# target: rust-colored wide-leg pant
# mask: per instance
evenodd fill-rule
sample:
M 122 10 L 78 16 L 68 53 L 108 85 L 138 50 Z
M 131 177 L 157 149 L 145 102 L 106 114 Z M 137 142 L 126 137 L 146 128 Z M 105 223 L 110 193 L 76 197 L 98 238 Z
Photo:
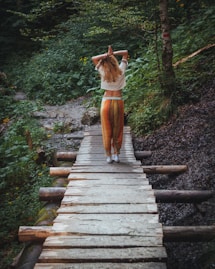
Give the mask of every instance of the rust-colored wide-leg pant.
M 114 152 L 112 153 L 116 154 L 119 154 L 120 152 L 121 147 L 123 138 L 124 116 L 124 102 L 123 100 L 119 98 L 113 99 L 109 99 L 103 98 L 101 106 L 101 112 L 100 110 L 101 118 L 102 133 L 103 139 L 103 143 L 105 151 L 107 156 L 111 156 L 111 147 L 112 145 Z

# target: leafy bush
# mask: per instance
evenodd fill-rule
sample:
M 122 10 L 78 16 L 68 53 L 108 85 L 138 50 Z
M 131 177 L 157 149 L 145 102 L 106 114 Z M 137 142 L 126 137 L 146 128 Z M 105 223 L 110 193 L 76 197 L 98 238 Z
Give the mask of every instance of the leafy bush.
M 15 75 L 17 78 L 17 86 L 26 92 L 31 99 L 40 99 L 49 104 L 60 104 L 65 103 L 65 101 L 85 94 L 87 88 L 92 82 L 88 74 L 91 67 L 91 63 L 85 54 L 83 46 L 74 40 L 73 40 L 72 36 L 67 36 L 63 38 L 60 37 L 54 42 L 46 48 L 42 50 L 40 54 L 35 54 L 30 60 L 25 62 L 18 71 L 20 76 Z
M 1 262 L 0 267 L 2 268 L 11 262 L 11 258 L 14 258 L 15 254 L 11 252 L 11 245 L 13 242 L 14 248 L 20 248 L 17 239 L 18 229 L 20 225 L 32 225 L 36 220 L 37 213 L 41 206 L 41 204 L 38 199 L 39 186 L 49 186 L 52 180 L 49 176 L 47 162 L 40 163 L 38 160 L 37 147 L 42 147 L 46 137 L 43 131 L 32 117 L 34 111 L 38 109 L 37 105 L 31 102 L 23 101 L 24 102 L 12 103 L 8 108 L 8 113 L 13 116 L 5 121 L 6 127 L 3 136 L 0 137 L 0 193 L 1 197 L 0 206 L 1 206 L 0 217 L 1 221 L 0 226 L 0 242 L 1 247 L 0 258 Z

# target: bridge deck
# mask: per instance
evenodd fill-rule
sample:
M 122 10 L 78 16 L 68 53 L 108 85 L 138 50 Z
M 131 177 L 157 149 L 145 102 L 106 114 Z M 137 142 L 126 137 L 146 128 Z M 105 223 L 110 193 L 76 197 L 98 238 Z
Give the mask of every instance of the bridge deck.
M 134 157 L 133 147 L 129 128 L 124 127 L 124 141 L 120 156 L 120 163 L 106 164 L 101 135 L 100 128 L 95 128 L 88 132 L 86 132 L 74 164 L 69 175 L 69 183 L 57 215 L 52 228 L 54 236 L 50 236 L 45 240 L 42 252 L 34 269 L 109 269 L 141 269 L 165 269 L 167 254 L 162 242 L 163 236 L 162 226 L 159 222 L 157 207 L 153 191 L 138 161 Z

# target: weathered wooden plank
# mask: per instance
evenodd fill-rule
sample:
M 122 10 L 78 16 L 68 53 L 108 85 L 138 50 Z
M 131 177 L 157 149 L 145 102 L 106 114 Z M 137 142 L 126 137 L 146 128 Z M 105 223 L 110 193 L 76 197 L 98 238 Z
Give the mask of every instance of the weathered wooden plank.
M 35 269 L 165 269 L 167 268 L 165 263 L 157 262 L 141 262 L 137 263 L 68 263 L 64 264 L 60 263 L 46 263 L 48 264 L 42 263 L 37 263 L 34 268 Z
M 118 163 L 108 164 L 107 165 L 106 160 L 104 160 L 104 167 L 103 165 L 99 166 L 95 166 L 83 165 L 84 166 L 79 165 L 75 165 L 71 168 L 71 172 L 73 171 L 77 173 L 96 173 L 94 172 L 101 173 L 123 173 L 139 173 L 143 172 L 143 169 L 141 167 L 137 166 L 130 166 L 126 163 Z
M 109 204 L 120 203 L 118 204 L 126 203 L 135 204 L 151 203 L 155 203 L 155 198 L 151 191 L 145 191 L 144 195 L 135 196 L 131 195 L 124 194 L 122 193 L 117 196 L 114 194 L 109 193 L 99 197 L 95 195 L 90 197 L 88 196 L 67 196 L 66 194 L 62 200 L 62 205 L 68 204 L 66 205 L 79 204 L 85 204 L 89 203 L 93 204 L 102 203 Z
M 162 236 L 128 236 L 130 235 L 124 236 L 108 236 L 104 235 L 100 236 L 95 236 L 97 235 L 92 236 L 82 235 L 84 236 L 78 235 L 67 235 L 59 237 L 57 236 L 51 236 L 47 238 L 43 244 L 44 248 L 79 248 L 102 247 L 100 248 L 106 247 L 110 248 L 117 247 L 127 247 L 125 248 L 132 247 L 141 247 L 146 246 L 144 247 L 162 246 Z
M 157 223 L 136 223 L 134 219 L 127 223 L 123 222 L 123 219 L 120 220 L 114 222 L 110 220 L 105 222 L 95 220 L 83 221 L 75 220 L 77 221 L 64 221 L 64 223 L 54 222 L 52 229 L 52 232 L 56 233 L 69 234 L 67 233 L 76 235 L 78 234 L 87 235 L 113 235 L 118 236 L 122 235 L 141 236 L 162 236 L 162 228 L 161 224 Z
M 103 172 L 98 173 L 94 172 L 95 173 L 86 173 L 88 172 L 82 173 L 76 173 L 75 171 L 71 171 L 70 175 L 68 177 L 69 180 L 87 180 L 85 179 L 94 180 L 100 180 L 101 183 L 103 180 L 107 182 L 111 182 L 112 180 L 118 182 L 119 182 L 130 179 L 132 181 L 130 182 L 135 182 L 135 180 L 139 180 L 141 182 L 148 182 L 148 179 L 146 178 L 146 174 L 142 173 L 143 172 L 138 173 L 134 173 L 130 172 L 126 173 L 117 173 L 113 175 L 115 176 L 108 174 L 110 173 L 101 173 Z
M 93 160 L 77 160 L 75 164 L 74 163 L 74 167 L 77 166 L 85 165 L 98 167 L 99 166 L 105 167 L 103 166 L 106 165 L 106 157 L 104 160 L 102 159 L 96 161 L 92 159 Z M 135 160 L 127 159 L 123 159 L 125 160 L 120 159 L 120 163 L 134 164 L 135 166 L 136 162 Z M 114 164 L 113 162 L 112 165 Z
M 142 179 L 132 179 L 123 178 L 125 179 L 115 178 L 109 178 L 107 177 L 103 178 L 103 175 L 99 180 L 98 178 L 92 179 L 87 179 L 83 177 L 83 178 L 78 179 L 74 178 L 71 180 L 69 182 L 67 186 L 70 187 L 97 187 L 99 186 L 108 188 L 111 186 L 127 186 L 128 188 L 131 186 L 137 186 L 135 187 L 146 185 L 146 186 L 150 184 L 149 183 L 148 180 L 144 178 Z
M 142 199 L 144 199 L 143 197 L 145 193 L 145 191 L 151 191 L 151 194 L 147 192 L 147 194 L 152 195 L 154 195 L 154 191 L 153 193 L 151 185 L 137 185 L 133 186 L 123 185 L 119 185 L 113 186 L 109 185 L 103 186 L 105 185 L 99 186 L 94 186 L 96 185 L 92 186 L 87 186 L 77 187 L 73 186 L 71 187 L 67 187 L 64 196 L 70 195 L 69 196 L 75 195 L 74 196 L 80 195 L 85 196 L 95 197 L 93 196 L 102 196 L 107 195 L 111 194 L 112 196 L 114 195 L 118 196 L 119 195 L 127 195 L 129 196 L 138 195 L 142 196 Z
M 66 263 L 79 261 L 80 262 L 138 262 L 145 261 L 149 262 L 162 261 L 166 261 L 166 253 L 165 248 L 161 247 L 135 247 L 131 248 L 98 248 L 92 249 L 94 248 L 89 248 L 61 249 L 44 249 L 41 254 L 39 258 L 39 262 L 66 262 Z
M 86 153 L 84 154 L 78 154 L 76 160 L 76 161 L 79 160 L 89 160 L 94 159 L 96 161 L 100 160 L 102 157 L 102 160 L 106 158 L 106 156 L 102 153 L 92 154 Z M 132 159 L 138 163 L 139 163 L 140 166 L 140 162 L 139 161 L 137 162 L 133 155 L 129 153 L 125 154 L 120 154 L 119 156 L 121 160 Z
M 156 213 L 158 212 L 157 205 L 155 204 L 92 204 L 83 204 L 85 205 L 80 205 L 66 206 L 62 205 L 57 211 L 58 214 L 82 213 L 83 214 L 88 213 L 92 214 L 93 213 L 121 213 Z
M 55 218 L 54 223 L 67 223 L 67 222 L 71 223 L 72 226 L 74 222 L 82 222 L 84 226 L 87 222 L 90 225 L 101 225 L 104 223 L 108 223 L 112 226 L 122 222 L 125 223 L 130 226 L 131 230 L 132 228 L 143 224 L 145 225 L 153 223 L 158 223 L 158 214 L 140 214 L 134 213 L 132 214 L 60 214 Z

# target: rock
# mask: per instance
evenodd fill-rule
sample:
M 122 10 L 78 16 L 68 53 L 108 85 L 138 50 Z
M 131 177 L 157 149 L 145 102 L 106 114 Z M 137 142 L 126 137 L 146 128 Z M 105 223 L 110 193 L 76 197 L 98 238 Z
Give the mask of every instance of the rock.
M 84 114 L 81 120 L 81 123 L 84 125 L 91 125 L 96 124 L 99 120 L 100 118 L 99 109 L 95 107 L 92 107 L 88 109 Z
M 26 94 L 23 92 L 16 92 L 15 97 L 14 95 L 14 100 L 16 101 L 20 101 L 28 99 L 27 98 Z

